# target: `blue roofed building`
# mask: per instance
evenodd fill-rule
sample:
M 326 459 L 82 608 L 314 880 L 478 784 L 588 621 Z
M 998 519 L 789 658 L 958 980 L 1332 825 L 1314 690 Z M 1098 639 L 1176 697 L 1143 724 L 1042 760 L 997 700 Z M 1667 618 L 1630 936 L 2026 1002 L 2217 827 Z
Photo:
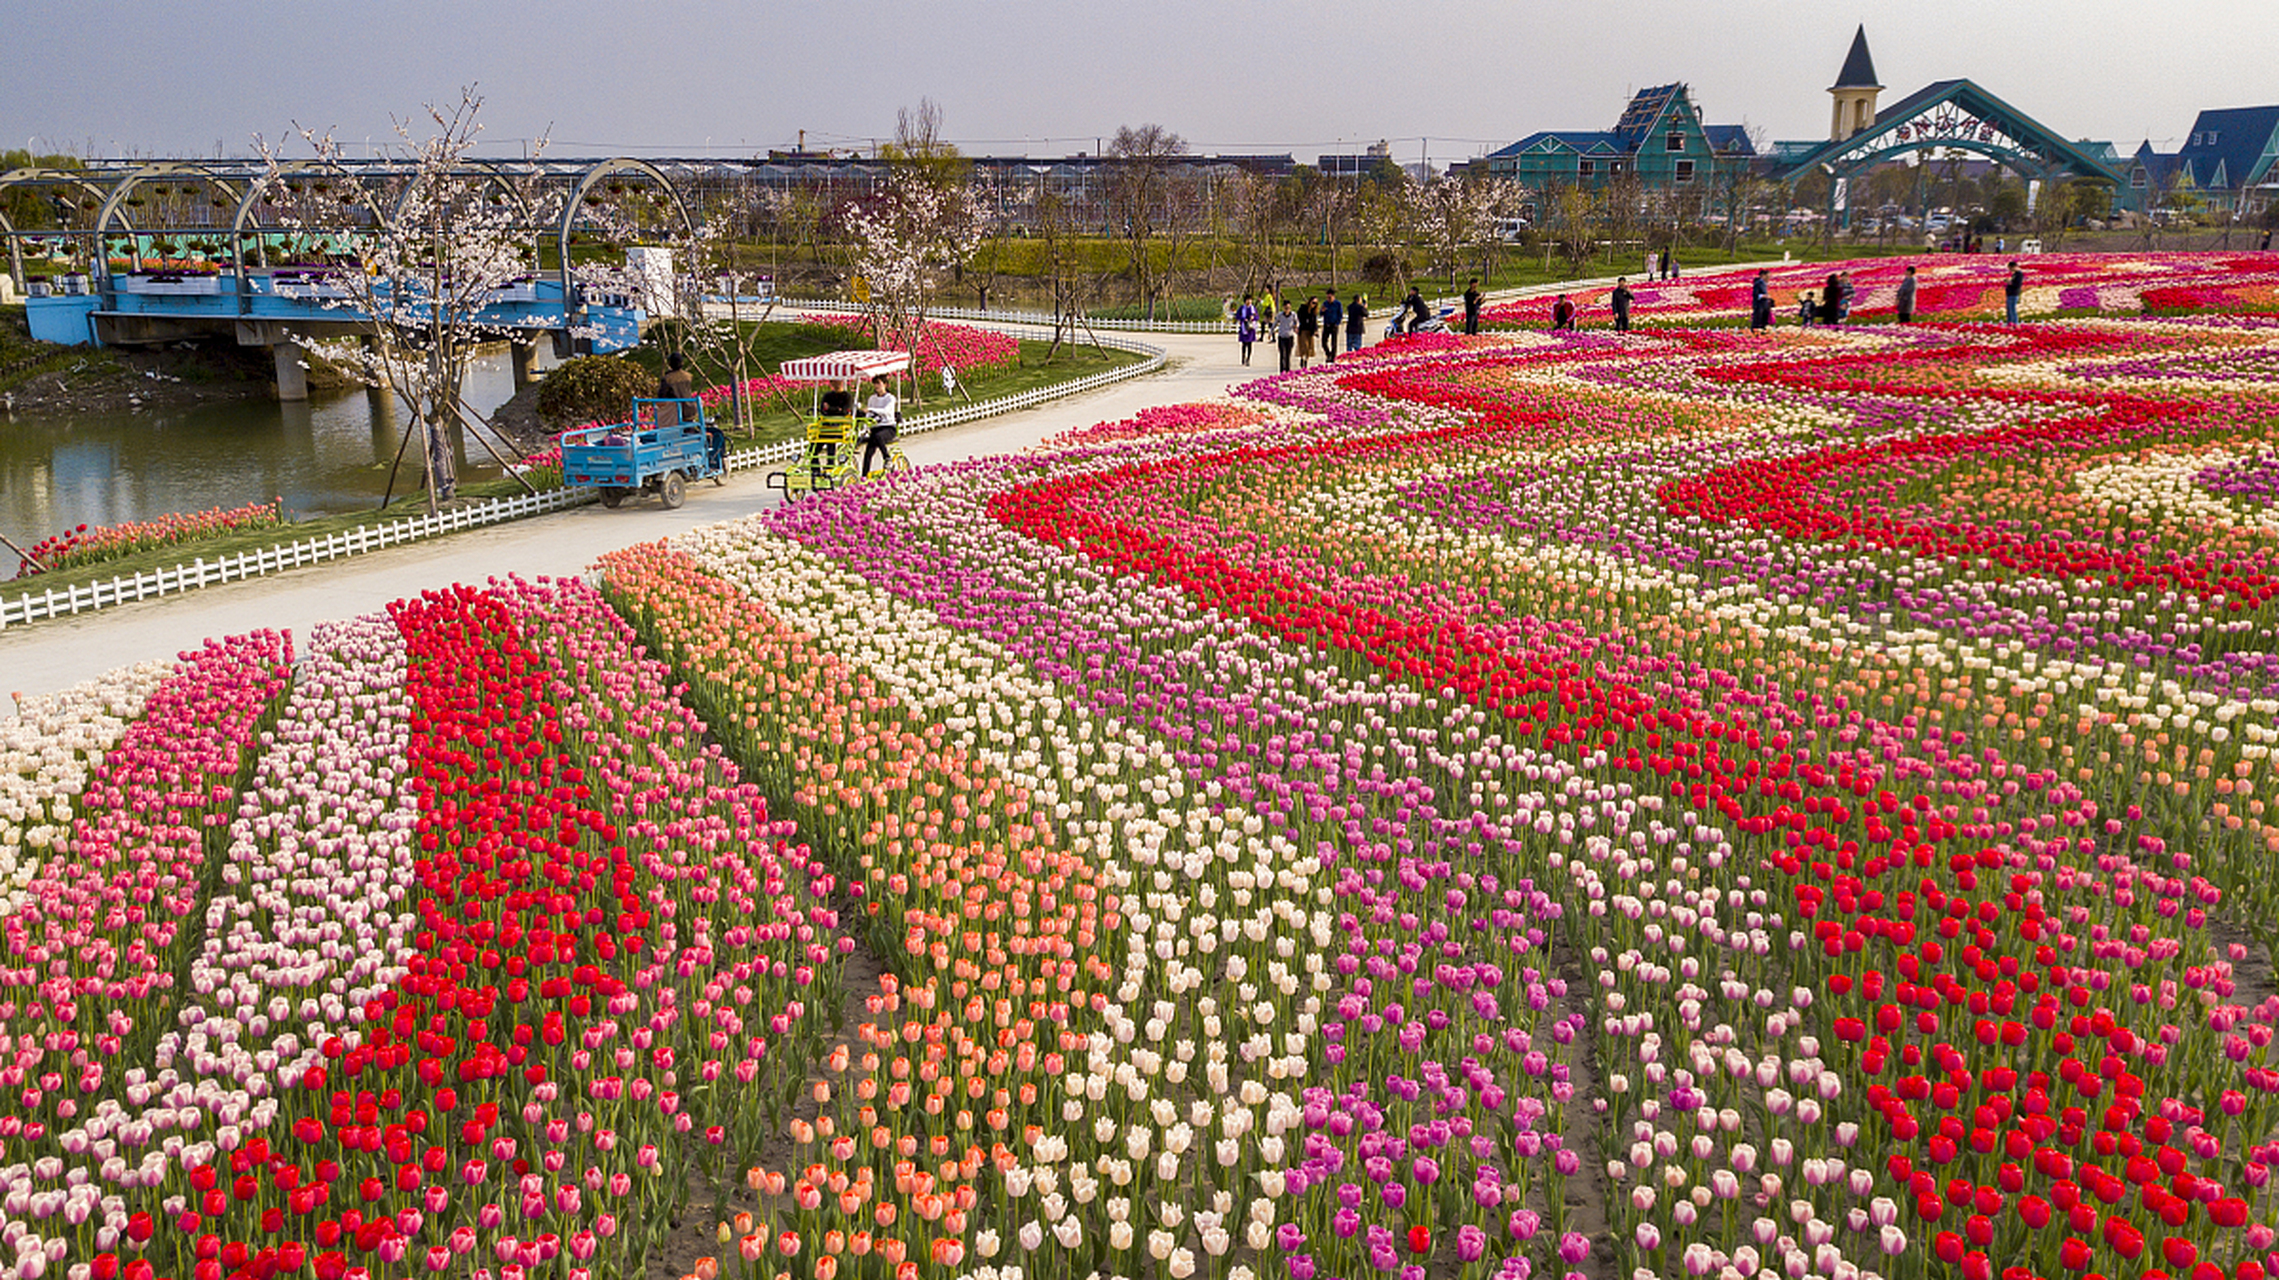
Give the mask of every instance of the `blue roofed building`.
M 1744 125 L 1705 125 L 1685 83 L 1672 83 L 1638 91 L 1611 130 L 1548 130 L 1535 132 L 1472 163 L 1471 171 L 1515 180 L 1533 188 L 1574 184 L 1597 190 L 1622 175 L 1634 175 L 1642 188 L 1706 195 L 1720 177 L 1746 167 L 1757 153 Z
M 2157 153 L 2148 142 L 2142 144 L 2129 165 L 2128 182 L 2134 195 L 2188 193 L 2216 209 L 2244 215 L 2257 214 L 2279 201 L 2279 104 L 2270 106 L 2203 110 L 2197 117 L 2183 147 L 2172 153 Z

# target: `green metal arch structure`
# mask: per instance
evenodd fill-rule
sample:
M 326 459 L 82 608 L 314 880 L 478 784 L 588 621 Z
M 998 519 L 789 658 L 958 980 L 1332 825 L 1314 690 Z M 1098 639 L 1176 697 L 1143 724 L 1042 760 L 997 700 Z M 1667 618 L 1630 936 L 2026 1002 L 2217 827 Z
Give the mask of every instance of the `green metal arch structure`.
M 2049 180 L 2064 175 L 2111 184 L 2118 195 L 2127 191 L 2120 174 L 2106 163 L 1968 79 L 1938 81 L 1879 111 L 1873 124 L 1851 136 L 1826 142 L 1792 158 L 1776 177 L 1790 184 L 1819 170 L 1832 177 L 1830 204 L 1833 213 L 1835 185 L 1898 155 L 1937 150 L 1965 151 L 1992 159 L 2031 178 Z

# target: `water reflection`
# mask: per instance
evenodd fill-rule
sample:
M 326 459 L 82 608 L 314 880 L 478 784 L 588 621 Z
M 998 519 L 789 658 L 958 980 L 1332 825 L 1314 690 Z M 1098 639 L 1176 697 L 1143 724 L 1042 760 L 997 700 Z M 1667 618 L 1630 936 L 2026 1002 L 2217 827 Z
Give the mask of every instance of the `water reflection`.
M 0 531 L 24 546 L 82 523 L 95 526 L 281 498 L 289 516 L 367 509 L 379 503 L 409 417 L 408 407 L 384 392 L 351 392 L 324 400 L 289 404 L 252 400 L 187 409 L 0 420 Z M 479 359 L 467 382 L 467 400 L 486 414 L 513 394 L 511 365 L 503 349 Z M 488 451 L 460 435 L 457 473 L 467 482 L 497 477 L 500 470 Z M 415 492 L 421 482 L 417 443 L 404 451 L 396 494 Z M 0 545 L 0 580 L 14 573 L 20 562 Z

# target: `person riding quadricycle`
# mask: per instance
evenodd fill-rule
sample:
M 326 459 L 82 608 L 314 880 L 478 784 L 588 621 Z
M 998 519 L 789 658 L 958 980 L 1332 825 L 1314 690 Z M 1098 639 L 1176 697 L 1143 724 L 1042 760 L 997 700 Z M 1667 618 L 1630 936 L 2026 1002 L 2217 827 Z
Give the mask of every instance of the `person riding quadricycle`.
M 900 405 L 891 384 L 910 369 L 910 355 L 899 351 L 842 351 L 783 363 L 779 376 L 787 382 L 812 384 L 813 392 L 802 451 L 786 470 L 769 474 L 767 484 L 795 495 L 857 482 L 870 475 L 874 458 L 883 458 L 882 472 L 908 471 L 912 466 L 896 444 Z M 858 411 L 855 400 L 854 385 L 868 381 L 872 393 Z M 862 450 L 858 472 L 856 447 Z

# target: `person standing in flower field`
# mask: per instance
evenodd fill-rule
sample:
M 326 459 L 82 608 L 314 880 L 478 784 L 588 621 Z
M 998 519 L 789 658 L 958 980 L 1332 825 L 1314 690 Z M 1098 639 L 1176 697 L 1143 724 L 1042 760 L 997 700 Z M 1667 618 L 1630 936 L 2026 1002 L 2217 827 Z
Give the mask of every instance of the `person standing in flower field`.
M 1480 315 L 1483 298 L 1477 277 L 1475 277 L 1470 279 L 1463 295 L 1464 317 L 1464 325 L 1463 332 L 1467 335 L 1475 335 L 1479 332 Z
M 1327 291 L 1327 297 L 1321 312 L 1321 336 L 1325 363 L 1334 363 L 1338 348 L 1338 332 L 1344 316 L 1344 309 L 1334 288 Z
M 1898 323 L 1907 324 L 1912 322 L 1915 308 L 1917 289 L 1917 267 L 1911 264 L 1906 268 L 1904 277 L 1898 287 L 1896 299 L 1896 314 Z
M 1574 331 L 1576 308 L 1568 295 L 1561 294 L 1556 301 L 1552 313 L 1552 331 Z
M 1811 292 L 1805 292 L 1800 295 L 1798 314 L 1799 327 L 1811 327 L 1814 323 L 1817 311 L 1816 299 Z
M 1280 371 L 1285 373 L 1291 371 L 1291 359 L 1296 340 L 1297 317 L 1289 308 L 1283 307 L 1275 318 L 1277 341 L 1280 359 Z
M 1750 327 L 1754 330 L 1763 330 L 1771 324 L 1773 315 L 1773 303 L 1767 271 L 1761 269 L 1756 273 L 1751 286 L 1751 312 Z
M 1617 284 L 1611 295 L 1611 301 L 1615 331 L 1620 332 L 1628 332 L 1630 325 L 1630 313 L 1633 293 L 1627 284 L 1627 279 L 1624 277 L 1617 280 Z
M 1365 294 L 1357 294 L 1346 312 L 1346 351 L 1351 352 L 1360 350 L 1365 342 L 1365 325 L 1369 313 Z
M 1240 350 L 1240 364 L 1247 367 L 1251 362 L 1253 345 L 1257 339 L 1260 313 L 1252 294 L 1246 293 L 1241 304 L 1234 313 Z
M 2025 279 L 2025 275 L 2017 260 L 2010 260 L 2008 265 L 2009 273 L 2004 286 L 2004 291 L 2006 322 L 2014 325 L 2019 322 L 2019 306 Z

